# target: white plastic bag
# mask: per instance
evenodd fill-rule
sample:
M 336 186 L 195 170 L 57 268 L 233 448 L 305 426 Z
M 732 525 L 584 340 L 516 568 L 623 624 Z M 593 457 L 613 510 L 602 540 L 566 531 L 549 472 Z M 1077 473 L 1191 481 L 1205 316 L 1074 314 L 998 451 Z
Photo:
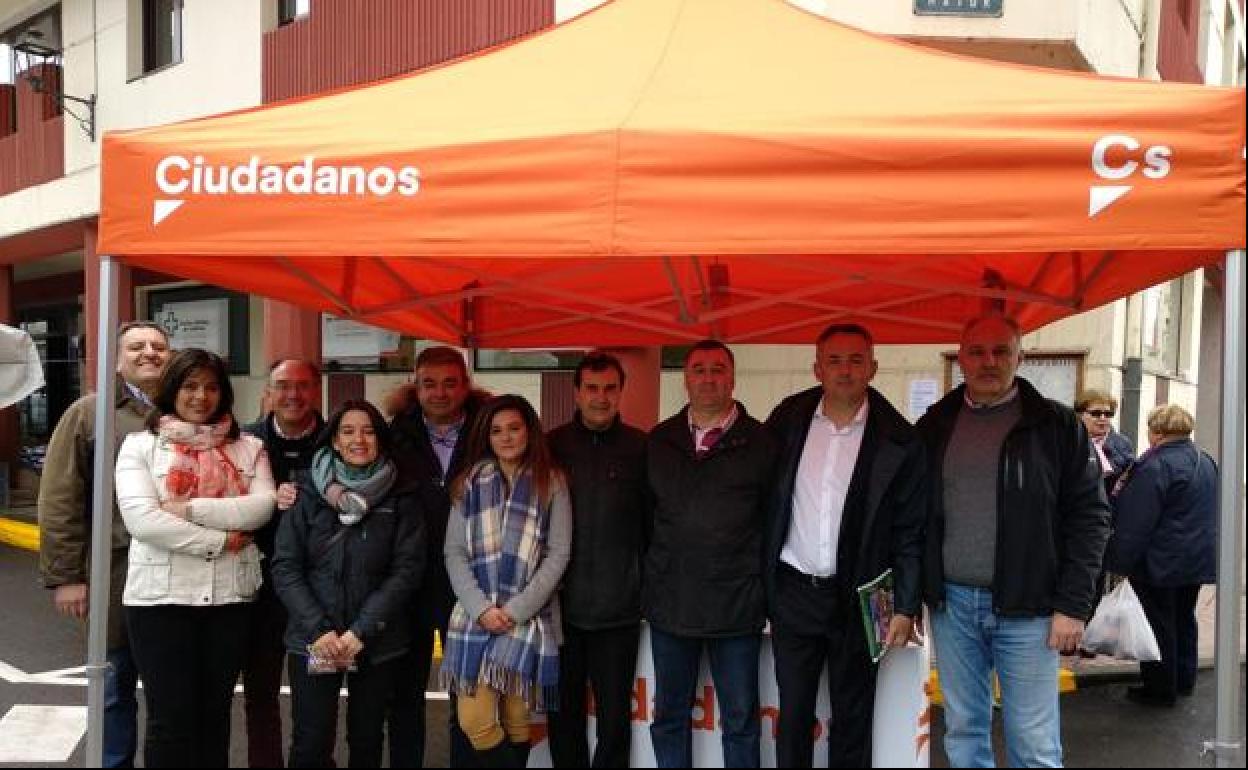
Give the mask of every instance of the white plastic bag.
M 1114 590 L 1101 601 L 1094 616 L 1087 626 L 1083 635 L 1082 646 L 1091 651 L 1111 655 L 1119 659 L 1143 661 L 1160 661 L 1160 652 L 1156 639 L 1142 607 L 1128 580 L 1123 579 Z

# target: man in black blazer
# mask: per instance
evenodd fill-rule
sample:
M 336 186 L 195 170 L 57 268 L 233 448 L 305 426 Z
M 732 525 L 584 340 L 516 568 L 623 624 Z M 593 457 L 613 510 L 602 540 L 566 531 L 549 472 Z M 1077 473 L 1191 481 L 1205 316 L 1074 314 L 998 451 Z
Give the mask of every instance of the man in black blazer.
M 829 767 L 869 767 L 876 669 L 869 654 L 856 588 L 892 568 L 895 612 L 885 641 L 889 647 L 905 645 L 921 609 L 920 576 L 926 505 L 924 448 L 913 428 L 870 384 L 878 368 L 869 331 L 856 324 L 833 324 L 817 340 L 814 373 L 821 385 L 791 396 L 776 407 L 766 423 L 779 445 L 775 490 L 769 509 L 764 571 L 780 705 L 777 765 L 811 768 L 816 698 L 822 668 L 828 663 L 832 727 L 827 733 Z

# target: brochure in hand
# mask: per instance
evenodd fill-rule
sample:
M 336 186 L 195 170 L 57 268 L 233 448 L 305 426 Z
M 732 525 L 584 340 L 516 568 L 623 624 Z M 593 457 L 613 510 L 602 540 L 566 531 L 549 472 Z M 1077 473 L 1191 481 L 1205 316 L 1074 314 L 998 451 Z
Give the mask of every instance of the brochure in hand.
M 894 610 L 893 600 L 894 596 L 893 577 L 892 569 L 888 569 L 876 578 L 857 588 L 868 651 L 873 662 L 878 662 L 887 650 L 885 645 Z
M 307 656 L 307 673 L 311 675 L 330 674 L 342 672 L 356 672 L 357 668 L 355 661 L 341 661 L 336 659 L 319 657 L 313 650 L 313 646 L 309 644 L 306 648 Z

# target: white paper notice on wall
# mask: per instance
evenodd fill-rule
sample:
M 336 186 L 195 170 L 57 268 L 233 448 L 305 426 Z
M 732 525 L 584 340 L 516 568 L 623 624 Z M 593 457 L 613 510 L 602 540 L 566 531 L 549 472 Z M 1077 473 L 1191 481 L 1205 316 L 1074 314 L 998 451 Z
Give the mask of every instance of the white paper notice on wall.
M 940 398 L 940 386 L 938 381 L 934 379 L 916 379 L 909 382 L 908 416 L 912 420 L 916 420 L 923 416 L 929 407 Z

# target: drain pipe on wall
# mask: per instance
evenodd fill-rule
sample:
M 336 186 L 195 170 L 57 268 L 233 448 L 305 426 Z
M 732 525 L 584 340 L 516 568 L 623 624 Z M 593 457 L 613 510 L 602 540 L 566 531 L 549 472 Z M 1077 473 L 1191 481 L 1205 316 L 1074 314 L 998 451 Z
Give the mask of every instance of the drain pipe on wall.
M 1123 384 L 1119 418 L 1120 432 L 1129 439 L 1138 452 L 1144 451 L 1138 440 L 1141 392 L 1143 379 L 1143 369 L 1141 357 L 1126 357 L 1123 375 Z

